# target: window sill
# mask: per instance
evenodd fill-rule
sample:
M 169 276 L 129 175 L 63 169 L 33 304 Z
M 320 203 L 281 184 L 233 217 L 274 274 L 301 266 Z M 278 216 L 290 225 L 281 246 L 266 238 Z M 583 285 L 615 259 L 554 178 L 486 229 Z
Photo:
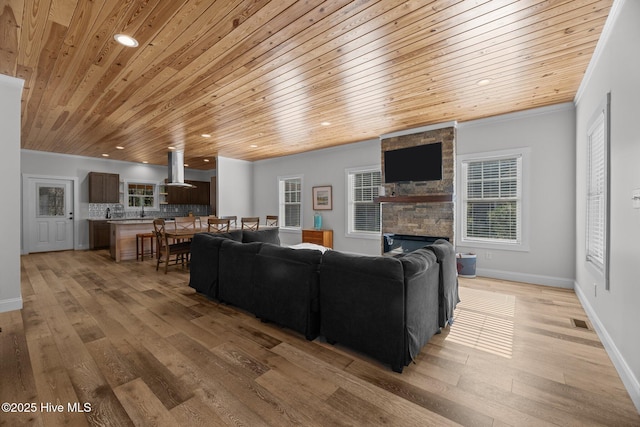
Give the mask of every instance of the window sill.
M 347 232 L 344 237 L 351 238 L 361 239 L 374 240 L 380 240 L 382 236 L 381 234 L 377 233 L 354 232 L 353 232 Z
M 473 248 L 487 249 L 520 252 L 529 252 L 529 245 L 525 243 L 514 243 L 494 242 L 486 241 L 464 240 L 460 240 L 457 245 L 458 246 Z

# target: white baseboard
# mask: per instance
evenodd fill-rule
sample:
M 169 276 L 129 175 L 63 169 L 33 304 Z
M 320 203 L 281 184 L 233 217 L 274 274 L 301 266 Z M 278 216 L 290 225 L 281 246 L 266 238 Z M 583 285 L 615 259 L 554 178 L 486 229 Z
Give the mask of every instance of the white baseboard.
M 574 280 L 572 279 L 524 273 L 498 270 L 479 268 L 477 268 L 476 273 L 479 276 L 504 280 L 514 281 L 541 285 L 555 287 L 570 289 L 574 289 Z
M 574 287 L 576 294 L 590 320 L 593 325 L 598 336 L 602 342 L 617 371 L 635 406 L 640 414 L 640 383 L 639 379 L 635 377 L 632 371 L 601 322 L 582 290 L 577 284 Z
M 5 312 L 17 310 L 19 310 L 23 308 L 23 302 L 21 297 L 17 298 L 14 298 L 2 300 L 0 300 L 0 313 Z

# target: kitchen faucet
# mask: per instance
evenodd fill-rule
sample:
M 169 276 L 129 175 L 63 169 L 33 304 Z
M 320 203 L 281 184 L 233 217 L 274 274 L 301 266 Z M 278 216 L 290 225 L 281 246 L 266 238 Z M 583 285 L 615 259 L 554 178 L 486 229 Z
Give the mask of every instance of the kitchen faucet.
M 143 218 L 145 217 L 144 206 L 145 205 L 142 205 L 141 214 L 140 212 L 140 217 Z

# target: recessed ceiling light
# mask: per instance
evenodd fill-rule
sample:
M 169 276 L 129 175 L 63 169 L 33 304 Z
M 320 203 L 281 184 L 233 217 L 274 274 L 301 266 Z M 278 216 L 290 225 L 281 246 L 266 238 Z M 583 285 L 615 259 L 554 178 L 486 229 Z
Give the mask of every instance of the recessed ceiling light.
M 190 164 L 184 163 L 184 167 L 188 167 L 189 165 Z
M 148 164 L 148 161 L 142 161 L 143 164 Z
M 208 162 L 211 160 L 208 159 L 204 159 L 204 162 Z
M 488 85 L 493 80 L 489 79 L 482 79 L 477 82 L 477 85 L 482 86 Z
M 119 150 L 123 150 L 126 148 L 122 146 L 116 146 L 115 148 Z
M 105 157 L 109 157 L 109 154 L 103 153 L 102 156 Z
M 255 144 L 251 144 L 250 147 L 251 148 L 256 148 L 259 146 Z
M 172 146 L 169 146 L 168 149 L 171 150 L 175 150 L 176 148 Z
M 210 138 L 211 136 L 211 134 L 201 134 L 202 137 L 206 138 Z
M 327 121 L 324 121 L 320 123 L 323 126 L 327 126 L 331 125 L 331 123 Z
M 119 43 L 127 47 L 137 47 L 138 45 L 138 41 L 132 37 L 127 35 L 121 34 L 116 34 L 115 36 L 114 34 L 114 39 Z

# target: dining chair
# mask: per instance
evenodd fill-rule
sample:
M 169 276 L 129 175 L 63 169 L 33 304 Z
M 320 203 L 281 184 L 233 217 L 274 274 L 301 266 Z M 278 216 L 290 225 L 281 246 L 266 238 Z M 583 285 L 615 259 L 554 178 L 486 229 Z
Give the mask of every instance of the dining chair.
M 277 227 L 278 225 L 278 216 L 276 215 L 267 215 L 265 225 L 268 226 L 273 226 Z
M 200 228 L 203 232 L 204 231 L 208 228 L 208 220 L 211 218 L 218 218 L 214 215 L 211 215 L 207 216 L 199 216 L 196 222 L 196 228 L 198 225 L 198 220 L 199 222 Z
M 176 230 L 179 231 L 184 231 L 182 230 L 189 231 L 196 230 L 196 218 L 193 216 L 189 216 L 185 217 L 177 217 L 175 218 L 175 222 Z
M 156 271 L 158 271 L 160 263 L 165 263 L 164 273 L 167 274 L 169 264 L 170 265 L 178 265 L 178 263 L 182 263 L 182 268 L 184 268 L 185 260 L 188 265 L 190 250 L 190 241 L 170 243 L 166 234 L 166 224 L 164 219 L 154 219 L 153 223 L 157 244 L 157 256 Z M 175 257 L 172 264 L 172 256 L 176 256 Z
M 241 220 L 241 228 L 244 230 L 258 230 L 259 226 L 259 217 L 242 217 Z
M 208 218 L 208 232 L 219 233 L 229 232 L 230 223 L 230 219 L 214 218 Z
M 224 219 L 228 219 L 230 220 L 230 224 L 232 223 L 234 228 L 237 228 L 237 216 L 233 215 L 235 216 L 223 216 L 220 218 Z

